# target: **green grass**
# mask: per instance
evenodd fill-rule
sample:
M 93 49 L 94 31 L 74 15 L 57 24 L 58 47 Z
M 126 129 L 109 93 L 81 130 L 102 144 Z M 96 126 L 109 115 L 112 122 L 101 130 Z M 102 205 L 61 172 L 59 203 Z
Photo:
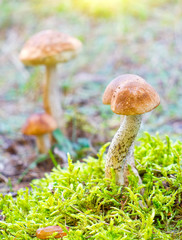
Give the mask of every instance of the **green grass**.
M 166 239 L 182 239 L 182 207 L 181 203 L 182 193 L 182 172 L 181 163 L 182 146 L 181 142 L 171 142 L 169 138 L 162 140 L 158 136 L 152 137 L 148 134 L 139 140 L 141 141 L 140 145 L 135 148 L 135 156 L 138 168 L 143 180 L 143 185 L 139 187 L 136 183 L 136 178 L 132 173 L 129 177 L 130 185 L 126 188 L 115 186 L 114 179 L 110 180 L 104 178 L 104 153 L 108 144 L 102 147 L 98 154 L 97 158 L 89 157 L 83 162 L 78 162 L 73 164 L 69 156 L 69 165 L 68 169 L 55 168 L 51 174 L 40 180 L 34 180 L 31 185 L 31 189 L 19 190 L 16 198 L 13 198 L 10 194 L 0 197 L 0 207 L 4 220 L 0 220 L 0 239 L 37 239 L 35 235 L 37 228 L 55 225 L 66 226 L 70 227 L 69 233 L 64 239 L 76 240 L 89 239 L 96 239 L 118 240 L 123 239 L 132 240 L 139 239 L 148 240 L 155 239 L 159 240 Z M 141 187 L 145 189 L 144 195 L 140 194 Z
M 130 0 L 96 0 L 88 1 L 90 0 L 61 0 L 63 1 L 55 0 L 38 0 L 40 1 L 33 0 L 29 0 L 24 2 L 20 1 L 11 0 L 11 2 L 5 1 L 7 0 L 2 0 L 0 3 L 2 9 L 2 13 L 0 17 L 1 23 L 0 25 L 3 27 L 6 25 L 11 23 L 17 19 L 19 23 L 21 19 L 16 13 L 20 11 L 26 10 L 28 12 L 30 11 L 41 16 L 42 15 L 48 15 L 60 13 L 64 12 L 68 13 L 73 12 L 79 12 L 83 14 L 98 18 L 113 18 L 117 17 L 121 15 L 128 15 L 136 17 L 141 19 L 145 19 L 152 14 L 152 10 L 167 4 L 176 4 L 179 2 L 176 0 L 140 0 L 136 1 Z M 9 16 L 13 16 L 10 20 Z
M 130 0 L 111 0 L 113 1 L 107 0 L 91 0 L 93 1 L 85 0 L 72 0 L 60 1 L 56 0 L 52 1 L 48 0 L 40 0 L 38 4 L 36 0 L 31 0 L 32 6 L 35 12 L 41 12 L 47 14 L 58 12 L 66 12 L 75 11 L 98 18 L 105 18 L 116 17 L 120 15 L 129 15 L 143 19 L 151 15 L 150 14 L 152 9 L 158 7 L 162 6 L 163 4 L 170 3 L 172 0 L 140 0 L 136 1 Z M 51 11 L 49 7 L 51 3 Z

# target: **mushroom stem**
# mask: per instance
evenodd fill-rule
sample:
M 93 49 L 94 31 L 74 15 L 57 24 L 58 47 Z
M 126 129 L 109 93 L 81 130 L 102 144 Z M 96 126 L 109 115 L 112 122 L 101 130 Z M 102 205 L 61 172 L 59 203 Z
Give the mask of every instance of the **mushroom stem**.
M 46 66 L 46 82 L 44 86 L 44 94 L 43 98 L 45 111 L 53 117 L 57 123 L 58 126 L 62 131 L 64 126 L 63 118 L 61 117 L 62 115 L 61 98 L 60 97 L 61 93 L 59 91 L 58 78 L 56 72 L 56 65 L 47 66 L 49 65 Z
M 138 183 L 141 184 L 142 184 L 142 181 L 137 169 L 136 170 L 134 155 L 134 142 L 133 142 L 130 148 L 126 157 L 126 161 L 125 162 L 123 174 L 124 176 L 124 185 L 127 186 L 128 184 L 128 179 L 127 177 L 129 174 L 128 166 L 130 165 L 131 169 L 135 175 L 136 176 L 138 177 Z
M 129 116 L 125 116 L 121 123 L 121 125 L 114 137 L 111 143 L 107 154 L 106 161 L 106 165 L 105 170 L 106 174 L 106 178 L 111 178 L 112 176 L 111 169 L 112 167 L 115 173 L 116 184 L 121 185 L 127 184 L 126 183 L 127 177 L 126 175 L 128 171 L 128 170 L 127 166 L 131 164 L 131 167 L 134 172 L 135 175 L 139 176 L 135 167 L 133 152 L 134 152 L 134 141 L 136 137 L 140 127 L 141 123 L 142 115 L 131 115 Z
M 38 149 L 40 153 L 44 153 L 44 154 L 48 153 L 49 149 L 51 148 L 51 144 L 49 134 L 45 134 L 41 135 L 37 135 L 36 141 Z

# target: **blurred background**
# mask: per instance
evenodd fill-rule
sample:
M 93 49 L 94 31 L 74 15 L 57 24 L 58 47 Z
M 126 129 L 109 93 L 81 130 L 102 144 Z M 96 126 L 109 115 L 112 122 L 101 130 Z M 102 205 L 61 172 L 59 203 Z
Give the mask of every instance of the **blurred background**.
M 120 117 L 113 113 L 108 106 L 102 105 L 102 95 L 107 84 L 118 75 L 128 73 L 140 75 L 157 90 L 161 98 L 161 105 L 152 112 L 145 114 L 142 127 L 140 131 L 139 137 L 145 130 L 154 135 L 157 131 L 161 135 L 168 135 L 173 139 L 182 141 L 182 74 L 182 63 L 181 59 L 182 51 L 182 1 L 177 0 L 59 0 L 0 0 L 0 146 L 0 171 L 9 183 L 9 177 L 19 175 L 36 157 L 34 139 L 23 137 L 20 130 L 28 117 L 33 113 L 42 111 L 42 89 L 44 77 L 44 67 L 25 67 L 20 61 L 18 56 L 23 44 L 34 34 L 45 29 L 53 29 L 73 36 L 81 40 L 83 44 L 83 50 L 76 58 L 69 62 L 58 66 L 58 76 L 60 80 L 60 91 L 64 93 L 63 106 L 65 113 L 67 137 L 74 144 L 78 151 L 77 160 L 86 154 L 85 148 L 94 154 L 103 143 L 111 140 L 120 123 Z M 35 169 L 26 180 L 37 177 Z M 46 166 L 42 166 L 43 173 Z

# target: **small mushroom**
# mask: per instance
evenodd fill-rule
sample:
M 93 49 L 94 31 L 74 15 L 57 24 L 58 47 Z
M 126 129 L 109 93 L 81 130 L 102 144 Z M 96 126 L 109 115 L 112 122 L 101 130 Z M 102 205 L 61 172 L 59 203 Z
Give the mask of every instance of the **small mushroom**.
M 47 239 L 51 238 L 52 235 L 55 234 L 57 235 L 54 235 L 54 238 L 62 238 L 67 235 L 67 233 L 63 231 L 61 227 L 57 226 L 50 226 L 46 227 L 37 229 L 36 233 L 36 237 L 40 239 Z M 67 231 L 69 231 L 69 227 L 66 227 Z
M 56 31 L 50 30 L 46 30 L 38 33 L 31 37 L 25 44 L 19 55 L 20 60 L 26 65 L 34 66 L 39 65 L 45 65 L 46 69 L 46 81 L 44 89 L 44 94 L 43 98 L 45 111 L 53 117 L 56 121 L 59 127 L 64 131 L 64 123 L 62 117 L 62 111 L 60 94 L 58 80 L 59 80 L 56 74 L 56 64 L 66 62 L 75 57 L 80 50 L 82 45 L 80 41 L 70 36 Z
M 123 119 L 120 127 L 114 137 L 111 143 L 107 153 L 105 170 L 106 172 L 106 178 L 112 178 L 111 167 L 115 171 L 116 183 L 119 185 L 126 185 L 127 183 L 128 165 L 130 165 L 135 175 L 139 176 L 138 172 L 135 166 L 133 154 L 134 150 L 134 141 L 136 137 L 139 130 L 142 118 L 142 114 L 150 111 L 157 107 L 160 103 L 160 98 L 156 91 L 143 79 L 136 75 L 126 74 L 127 75 L 122 75 L 115 79 L 109 84 L 104 93 L 103 98 L 103 104 L 111 104 L 111 109 L 115 114 L 123 115 Z
M 22 133 L 26 135 L 32 135 L 36 136 L 36 141 L 38 149 L 40 153 L 48 153 L 49 150 L 51 146 L 50 135 L 51 132 L 57 128 L 57 124 L 55 120 L 49 115 L 45 113 L 41 113 L 43 114 L 34 114 L 30 116 L 25 124 L 22 129 Z

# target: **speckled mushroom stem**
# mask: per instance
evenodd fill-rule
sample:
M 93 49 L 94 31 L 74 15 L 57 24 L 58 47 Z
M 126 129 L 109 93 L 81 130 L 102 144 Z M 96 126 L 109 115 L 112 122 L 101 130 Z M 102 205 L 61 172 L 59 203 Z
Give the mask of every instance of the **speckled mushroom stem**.
M 133 142 L 130 148 L 126 157 L 126 160 L 125 161 L 123 173 L 124 177 L 124 185 L 127 186 L 128 184 L 128 180 L 127 176 L 129 175 L 129 171 L 128 166 L 132 167 L 131 168 L 131 169 L 135 175 L 136 176 L 138 177 L 138 183 L 141 184 L 142 184 L 142 181 L 137 169 L 136 168 L 134 156 L 134 142 Z
M 139 130 L 141 123 L 142 116 L 140 115 L 132 115 L 130 116 L 125 116 L 123 120 L 122 121 L 121 125 L 114 137 L 111 143 L 107 154 L 106 161 L 105 172 L 106 178 L 110 178 L 112 177 L 111 173 L 111 169 L 112 167 L 115 173 L 116 183 L 116 184 L 120 185 L 124 185 L 126 182 L 127 176 L 125 176 L 127 173 L 127 165 L 131 163 L 132 171 L 134 168 L 134 173 L 138 176 L 140 175 L 136 174 L 137 169 L 135 167 L 133 153 L 134 149 L 134 145 L 133 144 Z
M 39 152 L 43 154 L 47 154 L 49 150 L 51 147 L 50 137 L 49 134 L 45 134 L 43 135 L 39 135 L 36 137 L 36 141 Z
M 61 100 L 61 94 L 59 90 L 58 78 L 56 73 L 56 65 L 52 65 L 50 66 L 46 66 L 46 82 L 44 86 L 44 94 L 43 98 L 45 111 L 53 117 L 57 123 L 58 127 L 63 131 L 64 129 L 64 125 L 62 113 Z

